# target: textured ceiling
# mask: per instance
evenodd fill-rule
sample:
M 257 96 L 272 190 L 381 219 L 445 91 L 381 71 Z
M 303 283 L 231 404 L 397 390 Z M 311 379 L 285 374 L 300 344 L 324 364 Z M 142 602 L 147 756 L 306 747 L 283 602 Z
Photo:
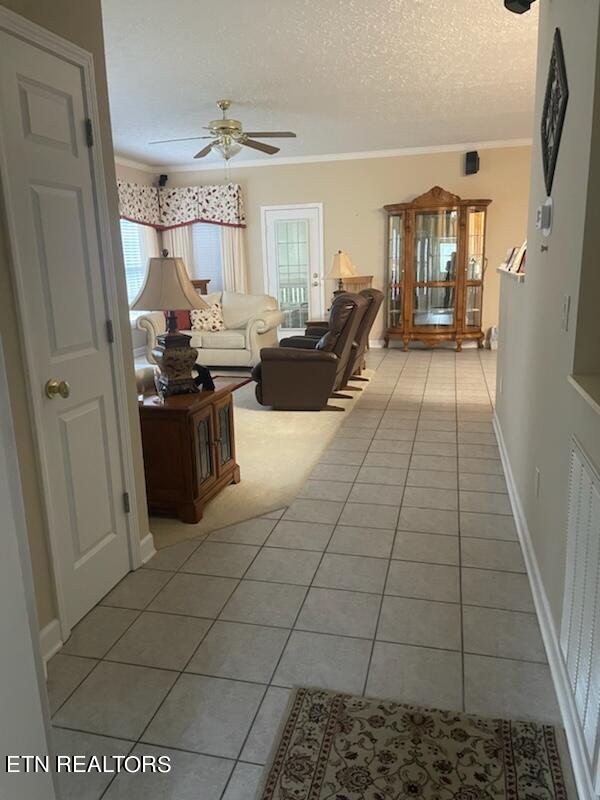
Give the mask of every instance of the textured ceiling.
M 278 140 L 281 150 L 277 157 L 306 156 L 523 138 L 531 135 L 537 31 L 537 3 L 522 17 L 505 11 L 502 0 L 232 0 L 221 2 L 200 0 L 103 0 L 108 75 L 115 148 L 120 155 L 155 165 L 194 164 L 195 142 L 150 146 L 149 140 L 202 135 L 202 126 L 220 114 L 214 103 L 221 96 L 234 100 L 230 115 L 241 120 L 247 130 L 292 129 L 299 135 L 295 140 Z M 245 149 L 234 161 L 270 157 Z M 212 154 L 203 162 L 217 166 L 220 157 Z

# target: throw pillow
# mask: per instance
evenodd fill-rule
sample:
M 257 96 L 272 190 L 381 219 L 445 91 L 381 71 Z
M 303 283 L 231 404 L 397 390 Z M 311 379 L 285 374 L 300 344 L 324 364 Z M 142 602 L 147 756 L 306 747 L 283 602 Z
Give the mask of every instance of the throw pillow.
M 192 326 L 192 330 L 197 331 L 219 331 L 225 329 L 222 307 L 220 303 L 214 303 L 206 309 L 192 309 L 190 312 Z

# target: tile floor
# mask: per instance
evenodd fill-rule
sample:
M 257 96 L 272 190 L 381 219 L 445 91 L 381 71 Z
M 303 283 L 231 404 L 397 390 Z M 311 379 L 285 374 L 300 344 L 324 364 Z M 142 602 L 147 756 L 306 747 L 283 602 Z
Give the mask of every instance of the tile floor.
M 188 800 L 253 800 L 292 686 L 301 684 L 474 712 L 558 722 L 559 716 L 508 498 L 491 421 L 496 354 L 468 349 L 462 353 L 390 350 L 369 355 L 377 370 L 291 507 L 161 551 L 143 569 L 126 577 L 75 629 L 70 640 L 49 665 L 49 690 L 58 752 L 169 754 L 174 768 L 167 776 L 77 776 L 63 785 L 64 799 L 133 798 Z

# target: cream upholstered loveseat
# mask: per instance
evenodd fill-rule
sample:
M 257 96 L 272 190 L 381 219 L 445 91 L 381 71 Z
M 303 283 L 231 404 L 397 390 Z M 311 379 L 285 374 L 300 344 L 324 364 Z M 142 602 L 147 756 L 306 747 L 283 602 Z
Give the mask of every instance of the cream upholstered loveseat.
M 222 291 L 201 297 L 210 305 L 219 302 L 222 306 L 225 329 L 220 331 L 204 331 L 182 330 L 191 336 L 191 345 L 199 350 L 198 363 L 207 366 L 236 366 L 252 367 L 260 361 L 260 350 L 264 347 L 272 347 L 277 345 L 277 329 L 283 320 L 283 314 L 279 311 L 276 298 L 266 295 L 253 295 Z M 147 333 L 146 353 L 149 363 L 156 363 L 151 351 L 156 343 L 156 337 L 167 330 L 164 312 L 149 312 L 137 318 L 137 327 Z

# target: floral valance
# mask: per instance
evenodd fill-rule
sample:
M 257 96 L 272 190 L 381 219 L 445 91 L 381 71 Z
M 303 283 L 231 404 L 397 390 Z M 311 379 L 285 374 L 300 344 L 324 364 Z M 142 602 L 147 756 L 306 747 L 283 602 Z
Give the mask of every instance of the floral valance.
M 118 181 L 119 203 L 119 213 L 122 218 L 164 230 L 198 222 L 204 222 L 228 226 L 242 227 L 246 225 L 241 188 L 238 184 L 229 183 L 225 184 L 170 188 L 149 186 L 122 181 Z

